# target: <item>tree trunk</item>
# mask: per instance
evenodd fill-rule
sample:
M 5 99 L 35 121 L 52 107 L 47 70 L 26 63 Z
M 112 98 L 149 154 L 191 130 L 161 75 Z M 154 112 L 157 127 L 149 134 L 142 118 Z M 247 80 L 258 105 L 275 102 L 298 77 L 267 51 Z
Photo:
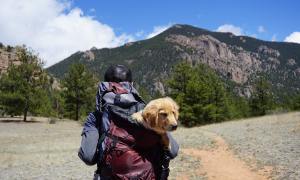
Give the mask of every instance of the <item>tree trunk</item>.
M 76 90 L 76 96 L 75 94 L 76 98 L 76 107 L 74 108 L 76 108 L 75 112 L 76 110 L 76 115 L 75 120 L 78 121 L 79 119 L 80 108 L 80 104 L 78 103 L 80 103 L 79 98 L 79 91 L 78 93 L 79 89 L 77 86 L 76 89 L 75 92 Z
M 23 121 L 26 122 L 27 118 L 28 108 L 29 110 L 28 103 L 29 105 L 28 100 L 26 100 L 25 103 L 24 112 L 24 116 Z
M 24 116 L 23 121 L 26 122 L 27 115 L 27 111 L 25 109 L 24 112 Z
M 26 122 L 27 117 L 28 107 L 26 106 L 24 110 L 24 116 L 23 121 Z
M 79 102 L 77 100 L 76 105 L 76 115 L 75 120 L 78 121 L 79 117 Z

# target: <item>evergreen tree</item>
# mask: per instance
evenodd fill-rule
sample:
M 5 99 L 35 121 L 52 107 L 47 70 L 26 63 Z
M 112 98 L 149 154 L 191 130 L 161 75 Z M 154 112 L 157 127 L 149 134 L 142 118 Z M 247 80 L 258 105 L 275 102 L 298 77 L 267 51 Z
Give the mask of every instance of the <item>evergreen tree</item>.
M 249 101 L 244 97 L 242 97 L 232 94 L 229 97 L 229 102 L 230 106 L 229 106 L 231 114 L 231 118 L 243 118 L 248 117 L 250 116 L 250 112 Z
M 0 103 L 2 108 L 7 114 L 14 115 L 24 115 L 24 121 L 26 121 L 28 112 L 39 114 L 45 112 L 49 112 L 50 105 L 49 100 L 45 91 L 48 85 L 48 81 L 47 74 L 43 71 L 42 66 L 43 64 L 40 58 L 31 50 L 30 50 L 24 46 L 17 49 L 17 57 L 20 62 L 20 65 L 10 65 L 6 74 L 2 75 L 0 82 Z
M 68 114 L 69 118 L 73 118 L 78 121 L 81 115 L 81 114 L 86 112 L 92 109 L 93 108 L 94 98 L 96 90 L 96 81 L 92 74 L 89 72 L 87 70 L 83 64 L 72 64 L 69 69 L 68 73 L 67 73 L 62 81 L 63 91 L 63 97 L 65 101 L 65 110 Z
M 57 117 L 58 118 L 62 118 L 64 114 L 64 100 L 62 96 L 63 95 L 62 92 L 60 84 L 61 84 L 60 81 L 52 76 L 50 76 L 49 82 L 50 80 L 50 85 L 48 93 L 53 111 L 53 116 Z
M 146 103 L 150 101 L 152 99 L 151 96 L 144 86 L 136 86 L 138 87 L 137 90 L 139 93 L 139 94 Z
M 186 106 L 183 101 L 184 97 L 187 92 L 187 85 L 191 78 L 192 78 L 194 70 L 193 69 L 188 63 L 180 63 L 176 65 L 172 71 L 171 77 L 166 82 L 167 86 L 172 90 L 168 92 L 170 97 L 174 98 L 180 107 L 185 108 Z M 183 114 L 180 116 L 184 117 L 185 110 L 184 112 L 183 110 Z
M 56 89 L 51 89 L 50 93 L 49 91 L 49 96 L 50 98 L 53 111 L 53 115 L 56 117 L 61 118 L 63 117 L 65 111 L 64 110 L 64 102 L 61 91 L 60 91 Z
M 186 94 L 186 91 L 187 85 L 190 79 L 192 78 L 193 74 L 193 69 L 188 63 L 182 62 L 184 63 L 177 64 L 172 72 L 171 77 L 167 82 L 168 86 L 169 86 L 172 88 L 172 92 L 171 93 L 177 94 L 181 93 Z
M 168 83 L 171 90 L 170 95 L 172 97 L 178 102 L 181 109 L 180 112 L 180 122 L 184 125 L 189 126 L 193 126 L 201 124 L 216 122 L 222 121 L 230 118 L 230 108 L 226 90 L 225 89 L 224 84 L 220 79 L 215 73 L 215 72 L 205 65 L 200 64 L 193 68 L 188 64 L 178 64 L 174 69 L 174 71 Z
M 274 105 L 274 98 L 271 89 L 271 84 L 263 77 L 261 77 L 257 79 L 257 80 L 254 87 L 254 91 L 251 98 L 250 103 L 251 111 L 252 115 L 257 116 L 264 115 L 268 112 L 267 111 L 272 109 Z
M 294 96 L 296 97 L 294 97 L 292 105 L 292 109 L 296 110 L 300 110 L 300 92 L 296 95 Z

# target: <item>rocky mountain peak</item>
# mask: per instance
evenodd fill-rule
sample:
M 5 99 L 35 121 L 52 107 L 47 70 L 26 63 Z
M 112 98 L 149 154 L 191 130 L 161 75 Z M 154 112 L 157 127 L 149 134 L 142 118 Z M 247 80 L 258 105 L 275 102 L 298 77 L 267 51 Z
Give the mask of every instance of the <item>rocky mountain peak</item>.
M 152 95 L 159 91 L 162 95 L 167 91 L 164 79 L 169 77 L 171 71 L 174 65 L 180 62 L 185 61 L 193 65 L 201 63 L 206 64 L 211 68 L 228 83 L 232 86 L 236 93 L 242 96 L 250 97 L 253 88 L 253 84 L 258 76 L 265 76 L 273 84 L 274 93 L 279 94 L 283 92 L 290 93 L 300 90 L 300 45 L 295 43 L 271 42 L 259 40 L 252 37 L 242 36 L 236 36 L 231 33 L 226 33 L 214 32 L 184 24 L 176 24 L 155 37 L 149 39 L 126 44 L 120 47 L 114 48 L 95 49 L 71 55 L 70 57 L 51 67 L 48 70 L 58 77 L 62 76 L 72 62 L 79 62 L 86 63 L 87 66 L 101 77 L 104 70 L 111 64 L 124 64 L 130 67 L 135 74 L 135 80 L 137 84 L 146 88 Z

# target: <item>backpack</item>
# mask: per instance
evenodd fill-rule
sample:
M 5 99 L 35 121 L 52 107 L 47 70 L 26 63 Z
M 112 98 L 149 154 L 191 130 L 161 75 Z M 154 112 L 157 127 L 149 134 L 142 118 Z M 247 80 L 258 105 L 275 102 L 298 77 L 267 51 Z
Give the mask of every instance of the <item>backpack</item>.
M 93 113 L 96 118 L 96 126 L 98 130 L 99 134 L 98 149 L 99 158 L 101 161 L 105 146 L 104 140 L 106 133 L 109 130 L 110 122 L 108 117 L 109 113 L 108 108 L 113 105 L 116 106 L 121 107 L 125 109 L 131 109 L 134 105 L 135 109 L 132 113 L 136 112 L 144 108 L 145 104 L 144 102 L 135 89 L 129 82 L 122 82 L 118 83 L 112 82 L 102 82 L 99 84 L 98 91 L 96 97 L 96 111 Z
M 98 151 L 97 173 L 103 176 L 114 177 L 113 179 L 155 179 L 159 173 L 160 150 L 161 152 L 160 137 L 154 132 L 145 128 L 131 120 L 130 115 L 142 109 L 145 105 L 135 89 L 129 83 L 120 83 L 104 82 L 99 85 L 99 90 L 97 94 L 96 105 L 97 109 L 94 113 L 97 123 L 97 128 L 99 132 Z

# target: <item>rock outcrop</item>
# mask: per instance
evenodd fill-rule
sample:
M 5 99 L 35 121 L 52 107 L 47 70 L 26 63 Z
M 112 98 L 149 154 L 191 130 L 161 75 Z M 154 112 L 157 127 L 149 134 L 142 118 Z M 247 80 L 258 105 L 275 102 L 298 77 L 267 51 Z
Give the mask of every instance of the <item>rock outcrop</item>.
M 7 72 L 7 68 L 12 64 L 18 64 L 21 62 L 19 61 L 18 61 L 16 53 L 17 49 L 17 47 L 5 46 L 2 45 L 0 48 L 0 75 L 6 72 Z
M 200 63 L 206 64 L 224 77 L 233 81 L 243 87 L 236 88 L 236 92 L 240 95 L 250 97 L 253 89 L 251 86 L 244 86 L 245 84 L 251 84 L 251 78 L 257 74 L 262 73 L 271 73 L 277 71 L 281 63 L 280 59 L 280 52 L 265 45 L 259 46 L 255 52 L 247 51 L 242 48 L 242 47 L 234 45 L 229 45 L 209 35 L 192 36 L 176 35 L 170 35 L 165 38 L 166 41 L 174 44 L 174 48 L 180 53 L 180 58 L 194 65 Z M 294 59 L 290 59 L 286 62 L 289 66 L 293 66 L 297 64 Z M 298 70 L 295 70 L 295 75 L 298 75 Z
M 209 35 L 203 35 L 195 37 L 189 37 L 181 35 L 171 35 L 166 38 L 166 41 L 171 42 L 176 44 L 176 49 L 181 52 L 181 58 L 193 64 L 201 63 L 205 63 L 218 72 L 239 84 L 243 84 L 247 82 L 252 74 L 259 72 L 273 70 L 277 68 L 280 63 L 278 59 L 280 55 L 279 51 L 269 48 L 266 46 L 261 46 L 258 48 L 258 52 L 252 52 L 246 51 L 241 47 L 235 46 L 231 46 L 224 43 Z M 267 55 L 267 59 L 263 57 Z
M 88 61 L 92 61 L 95 60 L 95 54 L 91 51 L 93 50 L 87 50 L 89 51 L 85 51 L 82 57 L 86 60 Z

